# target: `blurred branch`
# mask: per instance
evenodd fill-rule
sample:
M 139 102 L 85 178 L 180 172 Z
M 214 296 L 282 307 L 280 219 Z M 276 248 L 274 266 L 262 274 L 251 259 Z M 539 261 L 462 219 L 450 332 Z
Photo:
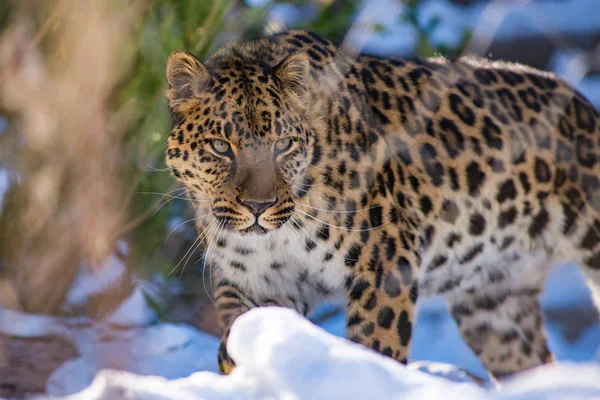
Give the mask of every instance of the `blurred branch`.
M 53 8 L 41 27 L 37 32 L 33 40 L 34 43 L 39 43 L 44 37 L 52 28 L 56 26 L 60 12 L 59 7 Z
M 8 197 L 2 213 L 2 236 L 0 240 L 0 258 L 4 265 L 0 279 L 3 286 L 11 286 L 16 294 L 18 307 L 26 311 L 52 313 L 59 310 L 83 259 L 91 268 L 99 265 L 117 246 L 113 235 L 122 223 L 117 208 L 122 191 L 120 181 L 122 132 L 111 132 L 106 129 L 111 109 L 108 100 L 122 71 L 128 69 L 127 58 L 122 55 L 122 40 L 130 37 L 132 24 L 137 18 L 135 4 L 131 4 L 126 12 L 117 8 L 118 0 L 101 3 L 95 0 L 58 0 L 41 4 L 34 2 L 22 3 L 0 41 L 0 107 L 12 113 L 16 122 L 11 124 L 13 134 L 20 138 L 14 151 L 16 162 L 12 172 L 19 176 L 19 182 Z M 47 6 L 51 8 L 49 19 L 61 22 L 44 24 L 36 36 L 27 28 L 35 25 L 36 19 L 44 18 Z

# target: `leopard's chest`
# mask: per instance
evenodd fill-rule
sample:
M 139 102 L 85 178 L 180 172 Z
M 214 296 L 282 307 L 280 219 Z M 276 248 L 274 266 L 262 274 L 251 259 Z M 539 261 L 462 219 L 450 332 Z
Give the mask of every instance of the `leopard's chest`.
M 208 257 L 216 267 L 221 269 L 223 276 L 256 298 L 269 301 L 282 299 L 296 305 L 300 312 L 308 312 L 319 302 L 329 298 L 340 299 L 343 295 L 344 284 L 350 271 L 344 264 L 343 258 L 332 254 L 326 246 L 314 238 L 315 232 L 307 227 L 301 233 L 285 226 L 284 228 L 263 236 L 241 236 L 234 234 L 228 234 L 221 238 L 218 246 L 215 242 L 207 252 Z

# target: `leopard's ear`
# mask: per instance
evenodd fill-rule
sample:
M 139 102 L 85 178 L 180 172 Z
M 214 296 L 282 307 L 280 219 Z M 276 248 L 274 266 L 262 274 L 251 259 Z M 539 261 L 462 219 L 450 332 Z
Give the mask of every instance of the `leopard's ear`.
M 169 87 L 167 94 L 170 106 L 174 107 L 186 100 L 192 98 L 199 92 L 201 88 L 209 79 L 209 73 L 199 59 L 192 54 L 186 51 L 173 51 L 168 58 L 166 68 L 166 77 Z
M 274 69 L 274 73 L 280 80 L 285 90 L 287 90 L 299 96 L 303 96 L 306 92 L 307 88 L 310 70 L 310 63 L 307 54 L 303 52 L 297 52 L 285 57 Z

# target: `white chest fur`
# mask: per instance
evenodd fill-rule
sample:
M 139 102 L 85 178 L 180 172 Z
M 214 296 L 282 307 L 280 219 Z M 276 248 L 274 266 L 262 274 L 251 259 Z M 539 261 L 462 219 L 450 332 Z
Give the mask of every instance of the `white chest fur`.
M 244 236 L 228 233 L 221 238 L 219 245 L 213 243 L 207 251 L 208 257 L 212 264 L 221 269 L 223 276 L 260 301 L 283 301 L 305 313 L 309 312 L 317 303 L 327 298 L 339 298 L 343 296 L 344 283 L 350 271 L 341 257 L 332 254 L 323 244 L 306 239 L 314 236 L 314 231 L 306 227 L 299 231 L 294 231 L 291 227 L 287 226 L 264 236 Z

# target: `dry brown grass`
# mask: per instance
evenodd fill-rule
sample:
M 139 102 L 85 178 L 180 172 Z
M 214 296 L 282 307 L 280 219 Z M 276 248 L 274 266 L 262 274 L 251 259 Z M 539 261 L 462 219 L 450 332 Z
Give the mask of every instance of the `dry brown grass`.
M 128 216 L 124 185 L 121 181 L 122 161 L 120 150 L 125 127 L 111 120 L 111 96 L 129 68 L 128 50 L 123 47 L 130 43 L 133 27 L 137 16 L 135 2 L 89 0 L 61 0 L 33 1 L 14 2 L 16 10 L 12 23 L 0 38 L 0 108 L 12 116 L 11 129 L 0 142 L 5 159 L 1 163 L 19 176 L 19 185 L 9 197 L 0 228 L 0 255 L 4 264 L 0 271 L 0 305 L 35 313 L 53 313 L 59 310 L 82 260 L 92 267 L 97 266 L 115 249 L 117 239 Z

